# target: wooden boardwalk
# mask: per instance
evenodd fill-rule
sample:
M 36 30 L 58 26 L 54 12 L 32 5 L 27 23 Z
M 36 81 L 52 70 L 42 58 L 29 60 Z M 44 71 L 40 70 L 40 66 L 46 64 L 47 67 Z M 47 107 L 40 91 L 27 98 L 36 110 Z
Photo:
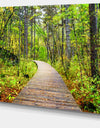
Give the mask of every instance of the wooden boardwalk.
M 40 61 L 34 61 L 37 65 L 38 66 L 38 70 L 34 76 L 23 89 L 15 99 L 13 102 L 13 103 L 18 104 L 28 105 L 35 106 L 50 108 L 55 108 L 59 109 L 70 110 L 81 111 L 68 89 L 60 76 L 56 70 L 48 64 L 44 62 Z

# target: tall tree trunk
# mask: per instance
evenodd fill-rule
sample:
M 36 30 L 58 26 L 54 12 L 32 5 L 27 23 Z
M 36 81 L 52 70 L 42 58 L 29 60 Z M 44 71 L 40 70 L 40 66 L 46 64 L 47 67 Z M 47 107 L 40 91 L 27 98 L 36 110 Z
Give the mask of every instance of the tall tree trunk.
M 49 44 L 48 46 L 49 40 L 49 24 L 47 22 L 47 60 L 49 60 Z
M 54 34 L 54 28 L 52 23 L 51 29 L 53 41 L 53 46 L 52 59 L 52 63 L 56 61 L 55 60 L 56 55 L 55 54 L 57 49 L 56 48 L 56 44 Z
M 25 17 L 24 22 L 24 34 L 25 42 L 24 42 L 26 46 L 26 57 L 28 57 L 28 9 L 25 5 L 24 9 L 25 13 L 24 17 L 25 15 L 24 19 Z
M 66 54 L 69 60 L 71 57 L 71 50 L 70 37 L 70 29 L 69 22 L 70 24 L 70 19 L 67 17 L 65 20 L 65 24 L 66 38 Z M 68 9 L 70 5 L 64 5 L 66 10 Z
M 21 11 L 20 6 L 19 8 L 19 44 L 18 57 L 20 63 L 20 47 L 21 39 L 20 41 L 21 37 L 20 34 L 21 36 L 21 24 L 20 26 L 21 20 L 21 13 L 20 15 Z M 19 76 L 19 62 L 18 65 L 18 71 L 17 75 Z
M 89 8 L 90 22 L 90 43 L 91 57 L 91 76 L 95 78 L 95 77 L 98 73 L 98 65 L 97 52 L 97 48 L 96 33 L 97 28 L 96 25 L 97 27 L 96 23 L 95 8 L 95 4 L 89 4 Z
M 60 30 L 58 25 L 57 36 L 56 34 L 58 45 L 58 54 L 56 55 L 60 56 L 61 54 L 61 45 L 60 34 Z
M 33 18 L 31 21 L 31 56 L 32 58 L 32 54 L 33 42 Z M 31 16 L 33 16 L 33 7 L 31 7 Z
M 21 8 L 19 6 L 19 61 L 20 59 L 20 50 L 21 38 L 21 13 L 20 15 L 21 11 Z
M 36 21 L 34 16 L 34 61 L 35 59 L 35 39 L 36 31 L 35 27 Z
M 62 40 L 61 51 L 61 55 L 62 61 L 62 65 L 64 65 L 63 58 L 63 49 L 64 37 L 64 21 L 62 17 Z M 61 4 L 61 9 L 63 7 Z

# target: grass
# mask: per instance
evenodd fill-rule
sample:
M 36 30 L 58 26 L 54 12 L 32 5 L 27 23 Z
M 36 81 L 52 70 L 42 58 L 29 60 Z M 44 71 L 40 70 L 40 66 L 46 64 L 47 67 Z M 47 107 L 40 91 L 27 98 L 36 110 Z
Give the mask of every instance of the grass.
M 18 65 L 14 65 L 14 66 L 10 63 L 12 62 L 4 62 L 3 59 L 0 58 L 0 101 L 3 102 L 12 102 L 19 93 L 31 78 L 33 77 L 37 70 L 37 68 L 36 64 L 31 61 L 33 60 L 28 59 L 26 60 L 22 58 L 20 60 L 19 67 Z

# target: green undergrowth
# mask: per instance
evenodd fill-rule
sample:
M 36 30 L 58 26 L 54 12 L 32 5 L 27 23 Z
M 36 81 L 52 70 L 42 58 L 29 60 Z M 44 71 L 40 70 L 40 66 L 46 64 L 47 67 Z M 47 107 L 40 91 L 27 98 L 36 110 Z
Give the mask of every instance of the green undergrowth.
M 36 65 L 31 59 L 26 59 L 28 60 L 21 58 L 19 64 L 13 65 L 12 64 L 10 61 L 6 62 L 8 61 L 4 62 L 3 59 L 0 58 L 0 101 L 3 102 L 12 102 L 22 89 L 32 77 L 33 77 L 37 70 L 37 66 Z
M 88 64 L 84 66 L 88 66 L 87 67 L 83 67 L 81 63 L 80 66 L 77 60 L 77 57 L 73 57 L 68 68 L 66 68 L 66 72 L 65 72 L 65 68 L 63 67 L 60 58 L 59 61 L 54 64 L 53 67 L 56 69 L 63 79 L 67 86 L 70 91 L 75 99 L 77 103 L 81 109 L 82 111 L 96 113 L 100 113 L 100 80 L 97 76 L 94 80 L 90 75 L 89 72 L 89 68 Z M 80 67 L 81 65 L 81 69 L 80 71 Z M 84 70 L 85 69 L 87 70 Z M 66 73 L 66 76 L 65 74 Z

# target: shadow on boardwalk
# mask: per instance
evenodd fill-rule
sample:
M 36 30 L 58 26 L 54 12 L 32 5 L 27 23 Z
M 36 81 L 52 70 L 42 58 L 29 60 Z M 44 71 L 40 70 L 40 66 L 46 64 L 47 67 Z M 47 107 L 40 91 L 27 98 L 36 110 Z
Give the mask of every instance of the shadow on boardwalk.
M 44 62 L 40 61 L 34 61 L 37 65 L 38 66 L 38 70 L 36 74 L 34 76 L 23 89 L 15 99 L 13 102 L 13 103 L 18 104 L 28 105 L 35 106 L 51 108 L 55 108 L 59 109 L 70 110 L 81 111 L 77 104 L 76 103 L 74 99 L 66 86 L 61 77 L 55 69 L 48 64 Z

